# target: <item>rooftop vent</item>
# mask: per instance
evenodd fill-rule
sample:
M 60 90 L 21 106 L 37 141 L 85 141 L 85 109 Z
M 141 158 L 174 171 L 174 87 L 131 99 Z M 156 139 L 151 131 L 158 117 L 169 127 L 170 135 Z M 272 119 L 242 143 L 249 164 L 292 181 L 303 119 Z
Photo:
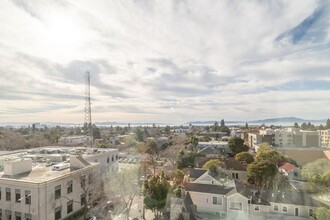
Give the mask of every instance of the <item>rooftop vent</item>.
M 7 175 L 11 176 L 20 174 L 30 172 L 32 169 L 32 161 L 29 157 L 29 159 L 21 159 L 8 161 L 4 162 L 4 174 Z

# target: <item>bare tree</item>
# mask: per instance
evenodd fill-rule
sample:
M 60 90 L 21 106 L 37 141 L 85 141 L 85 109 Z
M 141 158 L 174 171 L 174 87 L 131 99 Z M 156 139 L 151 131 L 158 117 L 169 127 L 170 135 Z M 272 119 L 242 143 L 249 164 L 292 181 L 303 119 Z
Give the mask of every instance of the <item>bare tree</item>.
M 126 219 L 129 219 L 129 213 L 134 200 L 139 194 L 140 193 L 139 176 L 139 172 L 138 167 L 132 167 L 127 169 L 126 169 L 121 172 L 115 173 L 112 174 L 105 188 L 107 194 L 112 198 L 119 198 L 123 209 L 122 212 L 126 215 Z
M 94 206 L 96 202 L 100 200 L 104 194 L 104 185 L 102 181 L 101 176 L 99 165 L 95 166 L 89 166 L 78 170 L 74 176 L 73 177 L 77 184 L 75 185 L 80 189 L 81 193 L 80 202 L 84 207 L 83 216 L 84 214 L 84 219 L 86 219 L 87 214 L 92 207 Z

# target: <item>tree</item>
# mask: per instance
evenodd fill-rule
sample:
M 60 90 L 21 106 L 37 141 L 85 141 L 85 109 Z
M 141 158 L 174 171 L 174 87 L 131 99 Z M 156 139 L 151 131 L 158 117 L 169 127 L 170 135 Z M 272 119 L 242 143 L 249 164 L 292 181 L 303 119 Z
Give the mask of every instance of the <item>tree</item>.
M 223 127 L 225 126 L 225 122 L 223 118 L 220 123 L 220 126 Z
M 170 126 L 167 126 L 164 128 L 164 132 L 166 136 L 169 136 L 170 134 Z
M 320 159 L 313 162 L 309 163 L 304 166 L 303 167 L 301 173 L 302 176 L 307 179 L 309 190 L 313 192 L 316 191 L 329 191 L 330 183 L 330 161 L 326 159 Z
M 151 209 L 155 214 L 157 220 L 159 216 L 159 212 L 162 211 L 166 204 L 166 200 L 170 185 L 167 181 L 167 178 L 164 172 L 160 172 L 162 173 L 155 174 L 147 178 L 144 183 L 144 190 L 143 192 L 145 197 L 144 199 L 144 203 L 147 209 Z
M 136 136 L 137 140 L 141 142 L 142 141 L 144 140 L 143 133 L 138 127 L 136 130 Z
M 79 168 L 73 176 L 75 182 L 79 183 L 77 184 L 73 183 L 73 186 L 78 186 L 80 192 L 81 198 L 80 202 L 83 207 L 83 211 L 84 219 L 86 219 L 87 214 L 89 210 L 97 200 L 101 199 L 101 198 L 104 193 L 104 186 L 101 180 L 101 175 L 100 170 L 98 166 L 88 166 L 83 168 Z M 72 167 L 71 167 L 71 169 L 77 169 Z
M 114 173 L 110 176 L 108 178 L 108 183 L 106 189 L 108 194 L 113 198 L 119 198 L 123 207 L 124 213 L 126 217 L 127 220 L 129 219 L 129 213 L 131 209 L 134 199 L 138 196 L 140 187 L 139 186 L 136 182 L 137 181 L 139 177 L 139 173 L 138 168 L 128 168 L 119 173 Z
M 95 140 L 96 139 L 100 139 L 101 137 L 100 133 L 100 129 L 94 124 L 92 126 L 92 131 L 93 139 Z
M 319 207 L 321 208 L 317 208 L 316 213 L 316 219 L 319 220 L 329 220 L 330 218 L 330 209 L 328 209 L 324 207 Z
M 237 154 L 236 153 L 235 159 L 241 162 L 243 162 L 247 164 L 253 163 L 254 162 L 254 158 L 253 155 L 249 154 L 251 153 L 245 152 L 241 152 Z
M 244 140 L 238 137 L 231 137 L 228 142 L 228 147 L 229 147 L 235 156 L 237 154 L 244 151 L 248 151 L 249 149 L 249 147 L 244 144 Z
M 266 160 L 276 164 L 280 161 L 283 160 L 283 155 L 275 149 L 273 149 L 265 145 L 261 145 L 259 149 L 258 150 L 256 157 L 257 161 L 259 161 Z
M 218 173 L 218 169 L 219 167 L 223 167 L 223 163 L 220 160 L 216 159 L 212 159 L 210 160 L 203 165 L 203 169 L 207 169 L 215 173 Z
M 261 161 L 257 161 L 252 163 L 247 166 L 247 176 L 249 180 L 250 181 L 254 182 L 257 186 L 269 188 L 274 178 L 278 171 L 276 164 L 275 164 L 270 161 L 263 160 Z
M 307 125 L 304 121 L 301 125 L 301 129 L 303 130 L 307 130 Z
M 195 158 L 201 155 L 198 153 L 193 151 L 188 153 L 189 154 L 185 154 L 183 153 L 185 152 L 181 151 L 178 156 L 177 164 L 177 168 L 180 169 L 191 167 L 193 167 L 195 164 Z
M 325 128 L 326 126 L 326 129 L 330 129 L 330 119 L 327 119 L 326 124 Z
M 295 122 L 294 125 L 295 128 L 299 128 L 299 126 L 297 122 Z

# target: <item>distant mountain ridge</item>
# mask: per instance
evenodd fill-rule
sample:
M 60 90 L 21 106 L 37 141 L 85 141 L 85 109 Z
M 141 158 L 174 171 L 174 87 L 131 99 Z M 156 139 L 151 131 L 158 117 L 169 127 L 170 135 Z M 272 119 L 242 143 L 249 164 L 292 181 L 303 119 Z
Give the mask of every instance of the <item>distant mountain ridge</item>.
M 244 121 L 245 120 L 237 121 L 226 121 L 225 119 L 225 123 L 230 124 L 240 124 L 244 123 L 261 124 L 268 124 L 277 123 L 275 124 L 283 123 L 287 124 L 290 123 L 294 124 L 296 122 L 300 124 L 305 122 L 306 123 L 310 122 L 316 124 L 320 123 L 323 124 L 326 122 L 326 119 L 316 119 L 311 120 L 294 117 L 280 117 L 278 118 L 272 118 L 256 120 Z M 198 121 L 188 122 L 185 124 L 213 124 L 216 122 L 220 123 L 219 122 L 222 120 L 213 120 L 211 121 Z

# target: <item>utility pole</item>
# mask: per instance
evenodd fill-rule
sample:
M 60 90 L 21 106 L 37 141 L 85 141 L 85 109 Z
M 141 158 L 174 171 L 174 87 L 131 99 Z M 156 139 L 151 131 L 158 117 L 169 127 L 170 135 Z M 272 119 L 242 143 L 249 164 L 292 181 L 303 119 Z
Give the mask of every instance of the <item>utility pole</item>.
M 88 126 L 87 127 L 87 133 L 89 137 L 88 138 L 87 149 L 88 147 L 92 148 L 93 146 L 93 139 L 92 126 L 91 111 L 91 107 L 90 88 L 90 70 L 89 70 L 85 72 L 85 116 L 84 125 Z

